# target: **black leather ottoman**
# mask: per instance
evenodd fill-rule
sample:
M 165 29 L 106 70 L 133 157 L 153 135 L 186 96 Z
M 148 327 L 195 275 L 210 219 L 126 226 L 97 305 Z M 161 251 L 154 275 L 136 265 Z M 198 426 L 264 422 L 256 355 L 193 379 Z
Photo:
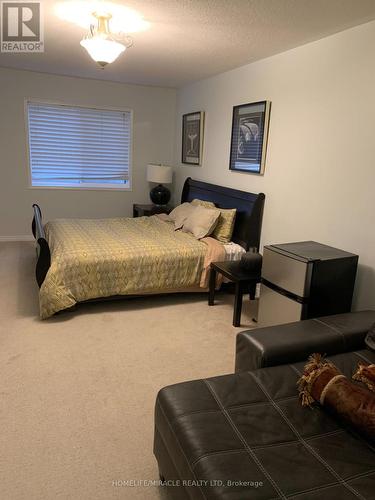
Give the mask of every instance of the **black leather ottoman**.
M 293 364 L 269 367 L 256 370 L 178 384 L 164 388 L 158 394 L 155 411 L 155 431 L 154 452 L 157 459 L 161 476 L 172 483 L 169 492 L 172 499 L 220 499 L 233 500 L 291 498 L 298 500 L 374 499 L 375 485 L 375 448 L 351 430 L 343 427 L 341 423 L 319 408 L 302 408 L 298 399 L 296 385 L 305 361 Z M 339 354 L 330 357 L 347 376 L 351 376 L 359 361 L 375 362 L 375 353 L 365 349 Z

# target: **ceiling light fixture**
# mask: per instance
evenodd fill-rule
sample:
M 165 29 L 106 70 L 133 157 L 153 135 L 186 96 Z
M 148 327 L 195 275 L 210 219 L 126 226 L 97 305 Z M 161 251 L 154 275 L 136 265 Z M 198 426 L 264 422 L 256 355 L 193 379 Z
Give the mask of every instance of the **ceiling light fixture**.
M 108 64 L 114 62 L 122 52 L 133 45 L 133 41 L 131 37 L 119 34 L 117 35 L 111 33 L 109 26 L 109 22 L 112 17 L 111 13 L 101 12 L 95 12 L 91 15 L 97 20 L 97 25 L 91 24 L 89 33 L 85 37 L 80 43 L 87 51 L 93 60 L 97 62 L 102 69 Z

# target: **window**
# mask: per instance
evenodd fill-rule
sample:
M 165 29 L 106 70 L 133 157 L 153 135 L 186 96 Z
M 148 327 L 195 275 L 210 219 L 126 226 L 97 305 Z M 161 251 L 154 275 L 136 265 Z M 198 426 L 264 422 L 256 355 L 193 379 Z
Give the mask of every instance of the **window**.
M 29 162 L 32 187 L 103 188 L 130 189 L 131 134 L 132 120 L 131 111 L 122 111 L 71 106 L 29 101 L 27 107 L 29 154 Z

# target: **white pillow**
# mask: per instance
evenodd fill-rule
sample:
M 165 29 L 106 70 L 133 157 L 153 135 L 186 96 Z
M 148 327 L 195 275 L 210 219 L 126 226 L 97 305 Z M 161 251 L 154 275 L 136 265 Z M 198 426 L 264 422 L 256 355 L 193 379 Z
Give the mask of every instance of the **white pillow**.
M 185 221 L 182 228 L 183 232 L 189 232 L 193 234 L 195 238 L 200 239 L 211 234 L 214 230 L 220 216 L 220 210 L 217 209 L 207 208 L 200 206 L 195 206 L 190 214 Z
M 174 222 L 174 226 L 175 230 L 179 229 L 183 227 L 184 223 L 190 214 L 194 211 L 196 207 L 193 206 L 189 203 L 186 202 L 174 208 L 171 212 L 170 211 L 169 218 Z

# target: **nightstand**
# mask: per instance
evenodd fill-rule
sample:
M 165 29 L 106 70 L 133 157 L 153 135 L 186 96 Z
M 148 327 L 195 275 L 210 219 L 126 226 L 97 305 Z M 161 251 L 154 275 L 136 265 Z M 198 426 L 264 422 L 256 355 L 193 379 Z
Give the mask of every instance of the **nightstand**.
M 242 298 L 244 293 L 249 293 L 250 287 L 255 285 L 260 282 L 260 270 L 255 272 L 248 271 L 242 266 L 240 261 L 228 261 L 224 262 L 215 262 L 211 263 L 210 268 L 209 294 L 208 299 L 208 305 L 213 306 L 214 302 L 216 279 L 216 274 L 218 273 L 229 279 L 231 281 L 235 283 L 235 294 L 233 318 L 233 326 L 240 326 L 241 313 L 242 307 Z
M 133 217 L 151 216 L 157 214 L 163 213 L 168 214 L 172 211 L 173 207 L 171 205 L 159 206 L 151 204 L 133 204 Z

